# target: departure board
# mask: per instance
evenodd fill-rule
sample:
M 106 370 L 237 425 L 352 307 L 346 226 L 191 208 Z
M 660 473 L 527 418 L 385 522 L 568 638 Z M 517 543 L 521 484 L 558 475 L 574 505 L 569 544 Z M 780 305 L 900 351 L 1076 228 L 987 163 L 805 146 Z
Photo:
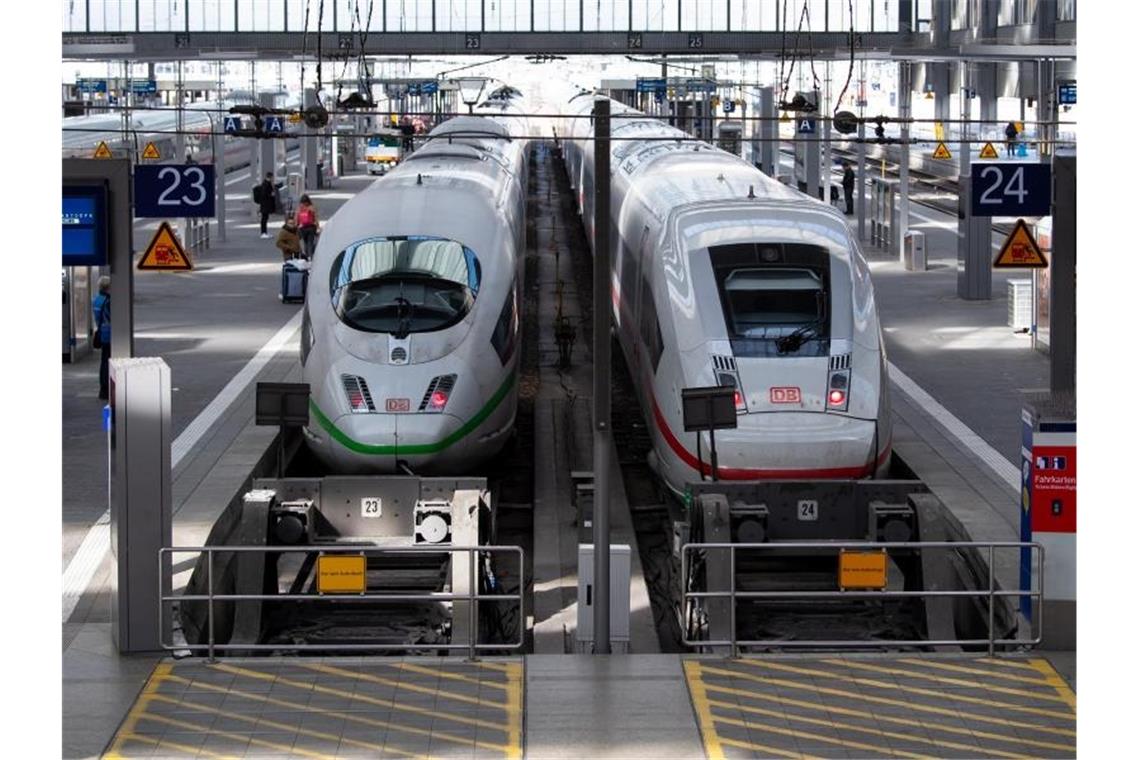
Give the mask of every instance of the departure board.
M 62 266 L 101 266 L 108 264 L 107 207 L 107 188 L 102 185 L 64 185 L 62 191 Z

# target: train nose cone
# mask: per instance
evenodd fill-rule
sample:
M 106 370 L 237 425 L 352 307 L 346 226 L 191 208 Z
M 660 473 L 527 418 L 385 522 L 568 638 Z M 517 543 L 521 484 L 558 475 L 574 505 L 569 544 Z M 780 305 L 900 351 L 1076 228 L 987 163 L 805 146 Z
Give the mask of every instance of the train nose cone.
M 458 456 L 458 452 L 463 448 L 462 420 L 454 415 L 446 413 L 395 415 L 398 441 L 398 458 L 407 463 L 413 470 L 418 467 L 437 468 L 444 466 Z
M 716 443 L 719 468 L 739 472 L 741 477 L 780 478 L 841 478 L 862 477 L 868 474 L 869 455 L 875 444 L 875 422 L 830 414 L 802 412 L 788 412 L 779 414 L 757 414 L 739 415 L 737 429 L 716 431 Z M 702 444 L 707 446 L 707 435 Z

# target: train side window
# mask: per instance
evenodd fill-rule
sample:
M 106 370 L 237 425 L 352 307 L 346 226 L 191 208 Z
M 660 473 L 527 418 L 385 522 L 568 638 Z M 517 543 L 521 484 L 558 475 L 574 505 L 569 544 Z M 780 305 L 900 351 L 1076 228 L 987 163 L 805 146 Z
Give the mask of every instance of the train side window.
M 658 316 L 656 310 L 652 291 L 649 286 L 647 277 L 640 280 L 642 284 L 640 333 L 642 341 L 646 347 L 651 367 L 655 373 L 663 351 L 663 343 Z
M 514 352 L 518 331 L 517 300 L 517 279 L 512 285 L 492 334 L 491 341 L 493 347 L 500 358 L 501 364 L 505 365 Z

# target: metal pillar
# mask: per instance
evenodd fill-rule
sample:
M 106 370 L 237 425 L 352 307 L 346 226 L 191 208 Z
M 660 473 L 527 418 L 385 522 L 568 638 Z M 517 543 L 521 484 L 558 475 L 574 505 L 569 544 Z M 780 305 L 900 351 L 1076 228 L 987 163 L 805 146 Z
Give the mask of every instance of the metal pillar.
M 799 189 L 813 198 L 820 198 L 820 136 L 821 132 L 820 113 L 817 102 L 817 110 L 809 114 L 795 114 L 793 117 L 795 125 L 795 155 L 802 173 L 802 180 L 796 178 Z M 815 126 L 812 133 L 801 133 L 800 125 L 808 121 L 814 122 Z M 818 96 L 815 91 L 809 92 L 801 91 L 797 93 L 810 100 L 816 100 Z
M 865 195 L 866 179 L 866 129 L 863 120 L 865 108 L 866 60 L 860 60 L 860 66 L 857 105 L 859 111 L 856 178 L 855 195 L 855 208 L 857 219 L 857 230 L 858 238 L 861 242 L 866 239 L 866 199 Z
M 959 179 L 957 293 L 959 297 L 968 300 L 987 300 L 991 298 L 992 282 L 991 218 L 987 217 L 975 217 L 971 215 L 971 140 L 973 132 L 968 121 L 970 117 L 970 99 L 966 96 L 971 81 L 966 68 L 969 64 L 961 62 L 963 68 L 961 80 L 963 85 L 960 98 L 960 168 Z
M 912 92 L 912 67 L 909 61 L 901 61 L 898 65 L 898 113 L 900 120 L 899 200 L 897 226 L 892 232 L 896 236 L 900 263 L 905 258 L 905 237 L 909 229 L 909 175 L 910 153 L 910 127 Z
M 272 139 L 258 140 L 259 148 L 259 174 L 255 181 L 259 182 L 268 174 L 276 174 L 275 155 L 277 142 Z M 265 92 L 258 95 L 259 104 L 266 108 L 273 108 L 275 104 L 275 93 Z
M 1050 390 L 1056 392 L 1076 392 L 1076 292 L 1077 226 L 1076 206 L 1077 194 L 1076 155 L 1055 155 L 1053 159 L 1053 178 L 1052 245 L 1049 288 L 1050 307 Z
M 831 81 L 831 62 L 824 62 L 825 76 L 824 105 L 820 108 L 822 136 L 821 183 L 822 198 L 825 203 L 831 204 L 832 169 L 831 146 L 831 132 L 832 124 L 830 116 L 833 112 Z
M 593 532 L 595 598 L 594 607 L 594 638 L 596 654 L 610 654 L 610 564 L 609 503 L 611 372 L 611 353 L 610 213 L 611 174 L 610 169 L 610 100 L 595 97 L 594 248 L 593 281 L 593 351 L 594 361 L 593 394 L 594 427 L 593 446 L 594 496 Z
M 318 185 L 317 148 L 318 130 L 305 126 L 301 143 L 302 161 L 303 188 L 307 191 L 316 190 Z M 304 90 L 303 107 L 307 108 L 318 103 L 315 89 L 308 88 Z
M 218 238 L 221 242 L 225 242 L 227 238 L 226 227 L 226 162 L 225 157 L 226 143 L 224 134 L 220 134 L 224 123 L 224 115 L 220 113 L 212 121 L 212 150 L 214 158 L 216 203 L 215 203 Z M 222 71 L 222 64 L 219 60 L 217 64 L 218 83 L 215 105 L 220 108 L 222 104 L 222 92 L 223 88 Z
M 759 107 L 757 115 L 761 120 L 759 124 L 760 145 L 759 152 L 754 154 L 760 157 L 760 170 L 771 177 L 776 177 L 778 173 L 777 159 L 778 151 L 778 131 L 777 112 L 775 104 L 775 92 L 773 87 L 760 87 Z

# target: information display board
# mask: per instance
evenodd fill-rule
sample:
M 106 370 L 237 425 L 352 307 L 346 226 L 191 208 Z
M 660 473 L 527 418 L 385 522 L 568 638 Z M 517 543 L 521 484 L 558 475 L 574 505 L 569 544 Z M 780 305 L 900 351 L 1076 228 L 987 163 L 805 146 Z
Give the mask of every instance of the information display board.
M 103 266 L 108 264 L 107 189 L 105 184 L 86 185 L 64 185 L 62 189 L 62 266 Z

